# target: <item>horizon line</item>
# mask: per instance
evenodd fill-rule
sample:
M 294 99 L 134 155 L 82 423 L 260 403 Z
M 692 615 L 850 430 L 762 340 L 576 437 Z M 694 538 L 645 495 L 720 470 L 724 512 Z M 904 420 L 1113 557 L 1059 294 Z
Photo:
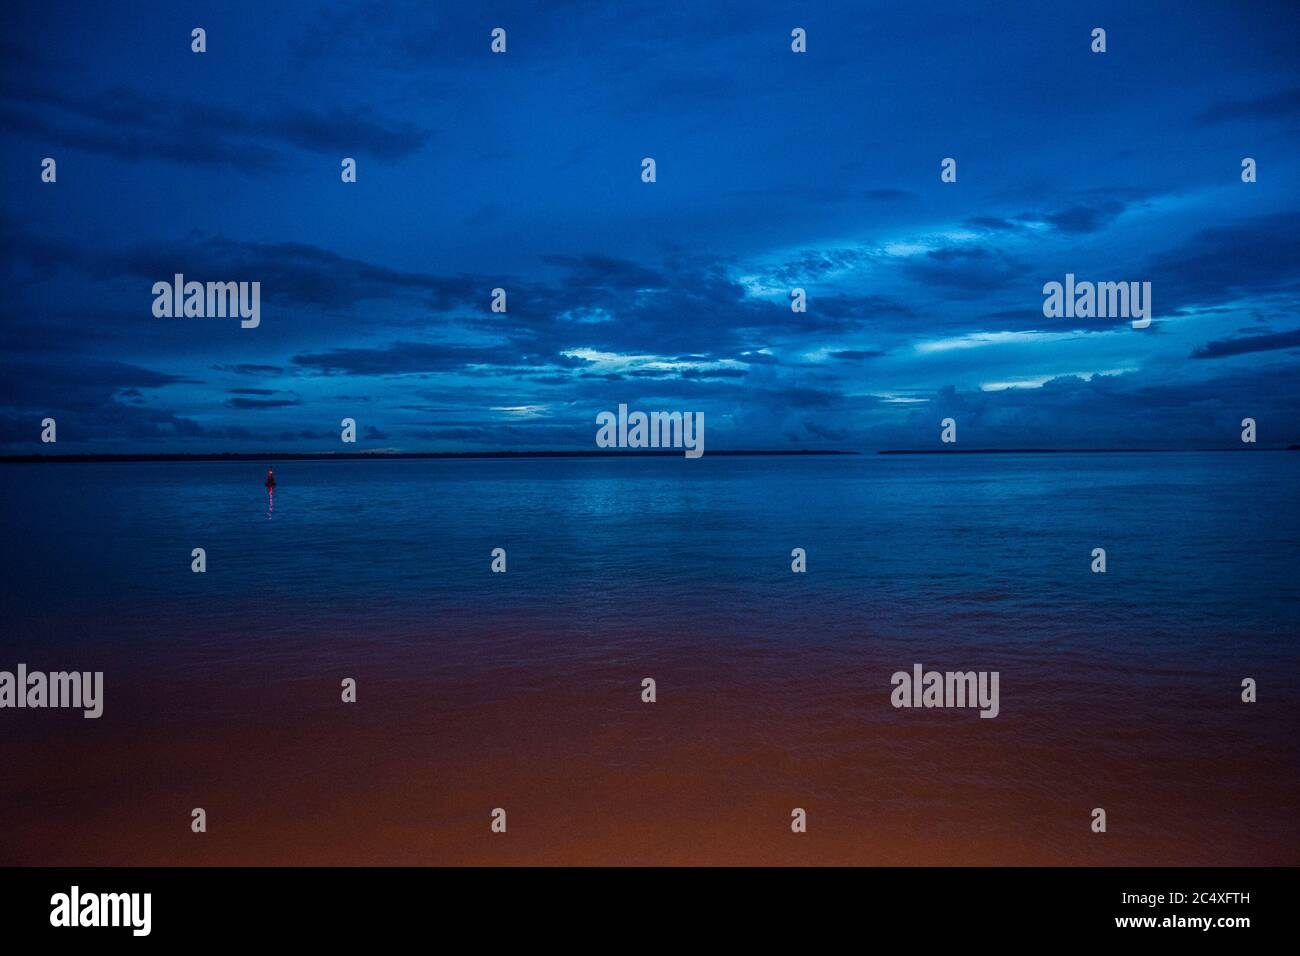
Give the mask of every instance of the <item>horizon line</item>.
M 605 458 L 684 457 L 680 449 L 619 449 L 615 450 L 526 450 L 435 452 L 225 452 L 203 453 L 82 453 L 47 455 L 41 453 L 0 455 L 0 464 L 29 463 L 91 463 L 213 461 L 295 461 L 436 460 L 474 460 L 552 458 Z M 877 455 L 1063 454 L 1124 454 L 1238 452 L 1255 451 L 1300 451 L 1300 444 L 1288 446 L 1196 448 L 1007 448 L 933 449 L 884 449 L 876 451 Z M 730 449 L 707 452 L 709 456 L 746 457 L 860 456 L 869 452 L 839 449 Z
M 87 463 L 110 462 L 185 461 L 386 460 L 493 459 L 528 458 L 591 458 L 684 457 L 683 449 L 619 449 L 586 451 L 564 450 L 530 450 L 434 452 L 243 452 L 195 453 L 101 453 L 0 455 L 0 463 Z M 848 450 L 776 449 L 756 449 L 752 450 L 720 450 L 709 452 L 710 456 L 854 456 L 862 453 Z
M 1261 451 L 1300 451 L 1300 445 L 1280 445 L 1255 448 L 1241 447 L 1193 448 L 985 448 L 963 449 L 888 449 L 876 451 L 877 455 L 984 454 L 1077 454 L 1100 453 L 1116 454 L 1177 453 L 1207 453 Z

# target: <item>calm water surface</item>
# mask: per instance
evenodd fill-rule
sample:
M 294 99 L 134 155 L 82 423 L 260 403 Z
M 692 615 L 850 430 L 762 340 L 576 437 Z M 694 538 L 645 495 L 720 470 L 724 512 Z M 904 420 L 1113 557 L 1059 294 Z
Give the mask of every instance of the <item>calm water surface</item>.
M 104 669 L 107 715 L 94 723 L 62 713 L 6 712 L 0 722 L 0 758 L 19 770 L 0 791 L 16 812 L 0 862 L 442 862 L 1299 863 L 1296 721 L 1300 620 L 1300 455 L 1280 453 L 731 459 L 279 462 L 273 505 L 257 462 L 2 466 L 5 667 Z M 912 666 L 1001 671 L 1001 715 L 891 709 L 889 675 Z M 189 806 L 222 805 L 226 835 L 197 847 L 187 834 Z M 513 806 L 510 847 L 485 846 L 487 810 Z M 790 807 L 810 809 L 808 840 L 789 844 Z M 337 701 L 341 676 L 357 678 L 360 701 L 349 709 Z M 1089 833 L 1092 807 L 1108 808 L 1110 833 Z M 1240 680 L 1259 680 L 1260 703 L 1240 703 Z M 659 703 L 640 703 L 641 677 L 659 681 Z M 190 573 L 192 548 L 206 548 L 208 573 Z M 494 547 L 507 549 L 508 573 L 489 572 Z M 808 573 L 790 573 L 794 547 L 807 549 Z M 1108 573 L 1089 572 L 1094 547 L 1106 548 Z

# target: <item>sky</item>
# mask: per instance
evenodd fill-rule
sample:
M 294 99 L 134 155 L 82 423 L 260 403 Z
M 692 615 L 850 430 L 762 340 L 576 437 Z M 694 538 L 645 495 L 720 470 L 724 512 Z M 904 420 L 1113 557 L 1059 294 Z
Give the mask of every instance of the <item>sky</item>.
M 1293 3 L 969 3 L 562 2 L 532 3 L 262 2 L 89 4 L 11 0 L 0 14 L 0 453 L 592 450 L 601 410 L 704 412 L 709 450 L 938 448 L 943 418 L 956 420 L 958 447 L 1240 447 L 1241 419 L 1255 418 L 1260 448 L 1300 443 L 1300 55 L 1300 7 Z M 1043 286 L 1070 273 L 1082 280 L 1151 282 L 1152 322 L 1043 316 Z M 260 325 L 247 329 L 231 318 L 155 317 L 153 285 L 179 272 L 188 280 L 260 282 Z M 57 444 L 40 442 L 44 417 L 57 420 Z M 340 422 L 355 419 L 358 442 L 342 445 Z M 207 52 L 191 52 L 192 28 L 206 30 Z M 342 158 L 356 159 L 356 182 L 341 181 Z M 806 30 L 807 53 L 791 51 L 794 28 Z M 490 51 L 495 27 L 506 30 L 506 53 Z M 941 181 L 941 161 L 956 159 L 956 182 Z M 42 182 L 43 158 L 56 159 L 57 181 Z M 1106 53 L 1092 52 L 1094 27 L 1106 29 Z M 492 289 L 506 290 L 506 312 L 491 311 Z M 1256 160 L 1257 182 L 1242 182 L 1244 157 Z M 791 311 L 793 288 L 806 290 L 806 312 Z M 643 158 L 655 159 L 655 182 L 642 181 Z

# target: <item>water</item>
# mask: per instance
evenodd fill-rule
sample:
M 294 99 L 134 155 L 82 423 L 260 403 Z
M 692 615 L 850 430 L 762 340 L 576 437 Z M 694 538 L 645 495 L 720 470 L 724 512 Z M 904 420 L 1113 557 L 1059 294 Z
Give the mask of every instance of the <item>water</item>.
M 1294 733 L 1300 601 L 1300 455 L 1284 453 L 1124 454 L 277 463 L 273 510 L 257 462 L 0 466 L 5 515 L 4 667 L 104 669 L 107 715 L 94 723 L 50 712 L 0 713 L 0 757 L 26 767 L 22 794 L 47 806 L 28 815 L 8 861 L 38 857 L 37 840 L 81 840 L 62 862 L 577 862 L 1300 863 Z M 890 675 L 917 662 L 941 670 L 999 670 L 1002 714 L 982 721 L 971 711 L 899 711 L 889 707 Z M 202 848 L 145 822 L 171 804 L 179 780 L 220 794 L 241 838 Z M 80 799 L 50 813 L 49 777 L 75 788 L 77 763 L 102 793 L 133 807 L 101 818 Z M 483 847 L 487 811 L 511 800 L 523 822 L 507 850 Z M 808 804 L 815 825 L 793 849 L 787 841 L 789 808 Z M 1116 821 L 1104 836 L 1087 829 L 1095 805 Z M 358 704 L 339 703 L 340 676 L 358 679 Z M 1259 704 L 1239 700 L 1245 676 L 1260 681 Z M 640 702 L 642 677 L 658 680 L 659 702 Z M 791 573 L 791 549 L 807 549 L 808 573 Z M 508 573 L 490 572 L 492 549 L 507 550 Z M 207 573 L 190 572 L 194 547 L 207 549 Z M 1095 547 L 1107 550 L 1107 574 L 1090 573 Z

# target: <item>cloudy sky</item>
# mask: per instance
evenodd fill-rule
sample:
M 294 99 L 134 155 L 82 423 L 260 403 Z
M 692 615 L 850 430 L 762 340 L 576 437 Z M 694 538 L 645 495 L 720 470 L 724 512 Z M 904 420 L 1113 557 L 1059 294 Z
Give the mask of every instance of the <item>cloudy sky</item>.
M 0 271 L 0 451 L 55 451 L 39 442 L 41 418 L 57 418 L 60 452 L 592 449 L 597 412 L 618 407 L 705 412 L 709 449 L 930 447 L 950 415 L 965 446 L 1208 447 L 1236 444 L 1242 417 L 1257 418 L 1261 446 L 1300 442 L 1300 103 L 1299 10 L 1294 3 L 970 3 L 408 3 L 12 3 L 0 12 Z M 1154 322 L 1140 331 L 1122 319 L 1044 318 L 1042 285 L 1070 272 L 1082 279 L 1151 281 Z M 155 318 L 151 286 L 180 272 L 188 279 L 261 282 L 261 326 L 214 318 Z M 341 418 L 359 422 L 358 445 L 340 445 Z M 507 29 L 507 54 L 489 52 L 491 28 Z M 340 182 L 341 158 L 357 159 L 358 182 Z M 790 52 L 792 28 L 807 29 L 807 54 Z M 1258 183 L 1241 182 L 1242 158 L 1258 160 Z M 957 183 L 940 182 L 942 158 L 957 159 Z M 42 158 L 57 159 L 57 183 L 41 183 Z M 1105 27 L 1108 52 L 1092 54 L 1090 31 Z M 207 53 L 190 52 L 194 26 L 207 29 Z M 790 311 L 793 287 L 807 289 L 807 312 Z M 489 310 L 494 287 L 507 290 L 507 313 Z M 641 182 L 642 158 L 656 159 L 657 183 Z

